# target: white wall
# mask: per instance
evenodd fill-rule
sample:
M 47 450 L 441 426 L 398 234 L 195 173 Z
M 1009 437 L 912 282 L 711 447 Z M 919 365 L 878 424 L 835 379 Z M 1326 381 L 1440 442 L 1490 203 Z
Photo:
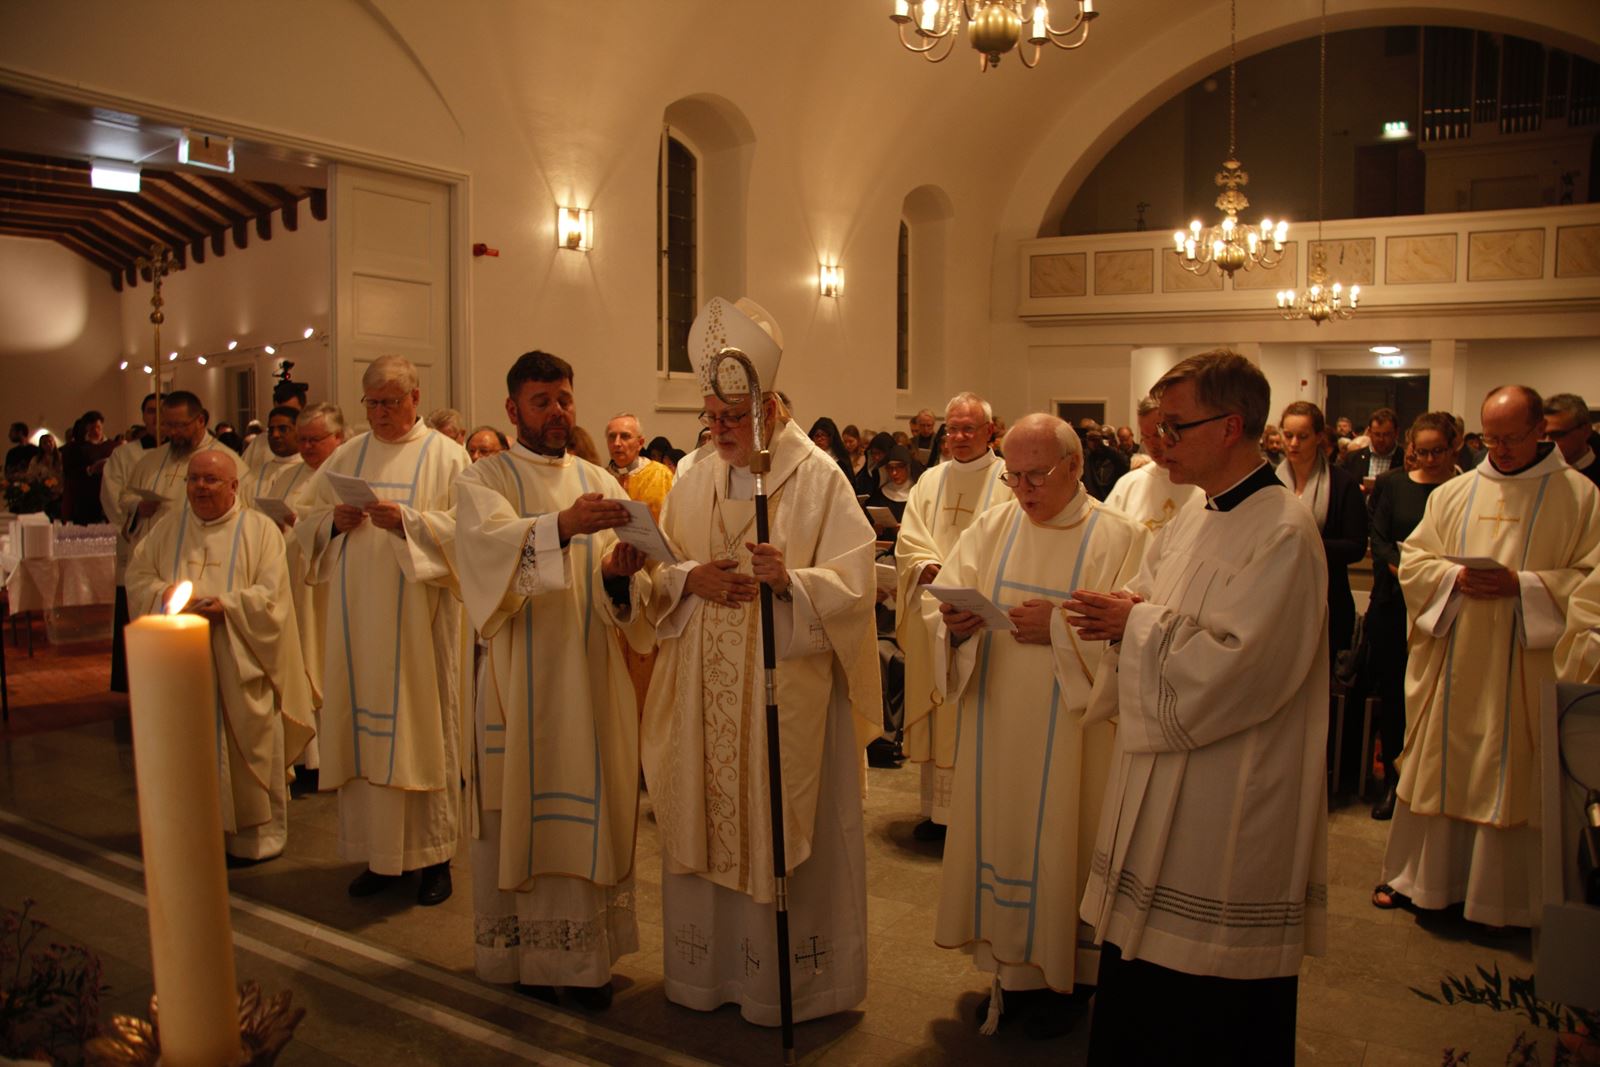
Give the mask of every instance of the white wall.
M 1600 410 L 1600 340 L 1590 339 L 1530 341 L 1474 341 L 1460 345 L 1457 350 L 1457 374 L 1463 396 L 1460 409 L 1470 428 L 1479 428 L 1478 414 L 1482 401 L 1491 389 L 1506 384 L 1527 385 L 1545 396 L 1562 392 L 1579 394 L 1593 409 Z
M 109 435 L 137 420 L 137 408 L 124 410 L 122 376 L 115 369 L 120 344 L 119 298 L 106 273 L 64 247 L 45 240 L 0 236 L 0 397 L 0 422 L 25 421 L 34 427 L 47 426 L 62 440 L 73 421 L 87 409 L 101 410 L 107 417 Z

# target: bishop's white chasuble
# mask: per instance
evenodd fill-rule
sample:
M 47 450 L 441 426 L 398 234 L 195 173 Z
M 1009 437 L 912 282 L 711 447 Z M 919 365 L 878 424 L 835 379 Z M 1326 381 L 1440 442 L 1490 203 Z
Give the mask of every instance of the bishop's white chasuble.
M 1052 988 L 1063 993 L 1096 979 L 1099 953 L 1086 926 L 1081 934 L 1076 905 L 1087 881 L 1115 730 L 1109 723 L 1082 724 L 1105 642 L 1084 642 L 1058 609 L 1052 613 L 1051 645 L 1020 644 L 1009 632 L 984 630 L 950 651 L 950 708 L 959 712 L 960 736 L 949 831 L 946 837 L 935 940 L 940 946 L 970 950 L 980 970 L 996 973 L 1004 989 Z M 1130 519 L 1097 503 L 1081 487 L 1060 513 L 1044 524 L 1032 523 L 1013 498 L 981 515 L 961 537 L 939 577 L 940 584 L 977 588 L 1005 610 L 1039 598 L 1060 605 L 1077 589 L 1120 590 L 1136 573 L 1148 535 Z M 949 636 L 941 623 L 938 630 L 942 654 Z
M 1249 980 L 1297 975 L 1303 954 L 1321 954 L 1325 941 L 1327 884 L 1325 772 L 1329 674 L 1326 610 L 1326 568 L 1321 539 L 1310 513 L 1265 465 L 1217 500 L 1232 498 L 1223 509 L 1182 509 L 1156 536 L 1128 590 L 1144 598 L 1128 615 L 1123 641 L 1103 654 L 1087 721 L 1116 716 L 1117 726 L 1109 782 L 1080 914 L 1095 927 L 1095 943 L 1113 942 L 1124 956 L 1192 974 Z
M 1515 475 L 1502 474 L 1488 461 L 1437 488 L 1429 497 L 1423 520 L 1401 546 L 1400 580 L 1411 625 L 1406 683 L 1407 730 L 1383 879 L 1422 907 L 1436 908 L 1464 900 L 1467 918 L 1493 925 L 1530 925 L 1529 875 L 1535 836 L 1531 831 L 1505 835 L 1535 823 L 1538 804 L 1539 690 L 1555 678 L 1554 649 L 1565 629 L 1568 599 L 1600 561 L 1600 493 L 1552 447 L 1536 464 Z M 1460 568 L 1448 556 L 1489 558 L 1518 573 L 1520 594 L 1514 598 L 1468 599 L 1454 588 Z
M 650 609 L 661 643 L 643 724 L 643 763 L 662 842 L 665 985 L 669 999 L 703 1011 L 736 1001 L 747 1020 L 769 1026 L 779 1022 L 764 695 L 758 601 L 725 607 L 686 593 L 685 576 L 695 563 L 730 558 L 748 575 L 755 532 L 751 476 L 711 452 L 675 483 L 662 513 L 662 527 L 684 565 L 656 569 Z M 881 731 L 882 699 L 874 626 L 873 533 L 837 463 L 789 422 L 775 436 L 767 484 L 772 543 L 783 551 L 792 582 L 792 602 L 775 604 L 786 840 L 796 1020 L 849 1009 L 866 995 L 865 863 L 861 803 L 865 743 Z
M 1164 468 L 1153 461 L 1127 473 L 1118 479 L 1105 500 L 1106 505 L 1127 515 L 1153 534 L 1176 516 L 1182 508 L 1204 508 L 1206 494 L 1196 486 L 1175 484 Z
M 638 947 L 632 871 L 638 800 L 638 714 L 615 628 L 631 624 L 635 640 L 647 644 L 652 636 L 643 615 L 644 574 L 622 584 L 629 598 L 620 605 L 607 594 L 600 564 L 617 542 L 614 533 L 581 534 L 560 545 L 556 514 L 587 492 L 625 500 L 626 493 L 605 469 L 573 456 L 545 457 L 518 445 L 470 466 L 457 480 L 456 557 L 464 603 L 488 648 L 477 694 L 470 794 L 475 821 L 473 843 L 476 973 L 490 981 L 563 986 L 598 986 L 608 981 L 613 961 Z
M 340 853 L 345 860 L 365 860 L 376 874 L 397 874 L 448 860 L 455 850 L 460 817 L 459 688 L 461 613 L 450 557 L 454 528 L 453 478 L 469 462 L 463 449 L 419 420 L 397 443 L 385 442 L 366 432 L 345 443 L 317 470 L 293 533 L 308 563 L 308 581 L 328 585 L 327 632 L 324 653 L 320 788 L 340 790 Z M 364 479 L 380 499 L 400 504 L 405 535 L 377 528 L 369 519 L 345 535 L 333 531 L 332 509 L 337 500 L 325 476 L 332 471 Z
M 166 588 L 185 580 L 193 582 L 193 597 L 214 597 L 223 605 L 224 621 L 211 624 L 210 638 L 215 677 L 221 800 L 227 852 L 241 858 L 260 859 L 281 854 L 287 839 L 285 762 L 295 760 L 313 733 L 312 701 L 294 618 L 282 538 L 272 521 L 236 503 L 224 516 L 206 523 L 190 511 L 168 511 L 137 546 L 126 576 L 131 617 L 161 612 Z
M 948 823 L 957 743 L 957 717 L 954 708 L 945 708 L 944 678 L 938 676 L 934 663 L 933 634 L 939 623 L 938 600 L 924 595 L 918 581 L 928 564 L 943 565 L 964 530 L 991 507 L 1014 500 L 1011 491 L 998 481 L 1004 462 L 990 450 L 971 462 L 948 461 L 925 473 L 910 491 L 895 544 L 897 579 L 896 602 L 896 639 L 905 658 L 905 699 L 904 748 L 909 760 L 922 766 L 923 814 L 942 824 Z

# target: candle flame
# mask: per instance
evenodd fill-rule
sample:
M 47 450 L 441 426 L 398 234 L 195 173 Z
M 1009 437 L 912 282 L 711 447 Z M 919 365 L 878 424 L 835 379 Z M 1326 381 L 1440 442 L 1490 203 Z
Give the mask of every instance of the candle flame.
M 184 580 L 177 585 L 165 608 L 165 613 L 169 615 L 179 613 L 186 606 L 190 599 L 193 587 L 190 581 Z

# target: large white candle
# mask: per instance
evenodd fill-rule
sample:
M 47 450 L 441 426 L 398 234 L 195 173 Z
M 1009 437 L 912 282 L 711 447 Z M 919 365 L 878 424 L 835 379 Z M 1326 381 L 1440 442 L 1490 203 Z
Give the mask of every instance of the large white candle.
M 162 1067 L 213 1067 L 234 1062 L 239 1056 L 238 1002 L 220 807 L 214 681 L 207 621 L 195 615 L 146 616 L 129 624 L 126 631 L 131 714 Z

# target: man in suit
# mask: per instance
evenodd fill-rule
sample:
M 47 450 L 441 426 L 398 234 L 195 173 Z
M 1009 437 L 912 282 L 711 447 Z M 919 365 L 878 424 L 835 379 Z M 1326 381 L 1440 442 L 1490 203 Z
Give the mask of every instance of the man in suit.
M 1359 479 L 1364 493 L 1370 493 L 1377 478 L 1393 467 L 1403 467 L 1403 453 L 1398 443 L 1397 418 L 1395 411 L 1389 408 L 1379 408 L 1371 414 L 1367 427 L 1368 446 L 1348 453 L 1341 463 L 1341 467 Z

